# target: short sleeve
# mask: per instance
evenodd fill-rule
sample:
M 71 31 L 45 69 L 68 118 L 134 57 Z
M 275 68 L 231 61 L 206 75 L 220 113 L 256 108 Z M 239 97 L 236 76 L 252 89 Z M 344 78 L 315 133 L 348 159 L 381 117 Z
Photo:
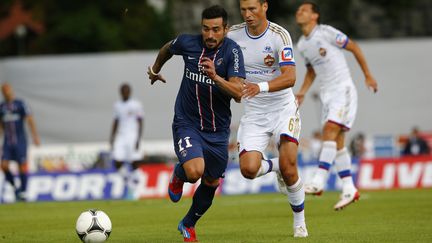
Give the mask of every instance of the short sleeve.
M 326 40 L 333 45 L 334 45 L 340 48 L 345 48 L 349 41 L 349 39 L 347 35 L 339 30 L 331 26 L 325 25 L 323 25 L 323 27 L 322 31 Z
M 293 52 L 293 47 L 290 35 L 285 29 L 282 29 L 279 34 L 280 36 L 281 37 L 276 40 L 276 45 L 278 53 L 279 61 L 279 66 L 291 65 L 295 65 L 294 53 Z
M 29 106 L 27 106 L 25 102 L 21 101 L 20 103 L 21 105 L 21 109 L 22 115 L 23 117 L 27 116 L 31 116 L 32 114 L 32 112 Z
M 228 63 L 227 77 L 237 77 L 246 78 L 244 63 L 243 55 L 241 49 L 238 45 L 232 45 L 229 47 L 230 57 Z
M 185 35 L 180 35 L 172 41 L 170 46 L 169 49 L 170 53 L 174 55 L 182 55 L 182 54 L 184 51 L 184 43 Z

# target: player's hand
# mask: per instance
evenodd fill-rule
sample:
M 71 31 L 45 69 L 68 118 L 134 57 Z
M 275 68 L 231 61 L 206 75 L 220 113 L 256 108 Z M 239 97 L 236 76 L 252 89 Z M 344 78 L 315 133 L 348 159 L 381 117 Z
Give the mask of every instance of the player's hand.
M 371 76 L 367 76 L 365 80 L 366 85 L 368 89 L 375 93 L 378 91 L 378 86 L 376 80 Z
M 243 95 L 242 98 L 247 98 L 245 99 L 251 98 L 255 96 L 259 93 L 260 93 L 260 89 L 258 85 L 254 83 L 246 82 L 243 85 L 243 92 L 242 90 Z
M 147 73 L 149 78 L 151 81 L 151 85 L 153 85 L 156 81 L 160 80 L 161 82 L 166 83 L 165 77 L 164 79 L 161 75 L 161 74 L 154 75 L 151 70 L 151 68 L 149 65 Z
M 299 106 L 303 103 L 305 95 L 300 93 L 298 93 L 295 95 L 297 102 L 298 106 Z
M 201 63 L 202 68 L 203 66 L 203 71 L 210 79 L 214 80 L 216 77 L 216 72 L 215 68 L 214 63 L 211 59 L 207 57 L 203 57 Z
M 40 146 L 40 141 L 39 137 L 36 137 L 33 139 L 34 145 L 39 146 Z

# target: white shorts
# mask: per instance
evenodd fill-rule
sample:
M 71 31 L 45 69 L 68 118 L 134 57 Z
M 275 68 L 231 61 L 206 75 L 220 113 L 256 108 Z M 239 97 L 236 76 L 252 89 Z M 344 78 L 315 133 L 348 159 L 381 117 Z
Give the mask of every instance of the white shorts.
M 120 137 L 115 140 L 113 147 L 113 152 L 112 156 L 114 160 L 122 162 L 131 162 L 135 161 L 142 160 L 144 154 L 141 148 L 141 142 L 140 144 L 140 148 L 136 149 L 135 150 L 136 139 L 124 138 Z
M 323 125 L 327 122 L 331 122 L 338 125 L 344 130 L 348 131 L 352 126 L 354 122 L 356 116 L 357 106 L 357 92 L 355 86 L 351 85 L 339 89 L 336 91 L 322 93 L 321 96 L 322 106 L 323 104 L 322 110 L 321 121 Z
M 288 105 L 281 110 L 267 113 L 253 114 L 245 114 L 241 119 L 237 137 L 238 139 L 239 150 L 240 154 L 249 151 L 258 151 L 264 154 L 272 136 L 275 144 L 279 146 L 281 138 L 298 144 L 301 127 L 301 122 L 298 107 L 296 103 L 293 103 Z

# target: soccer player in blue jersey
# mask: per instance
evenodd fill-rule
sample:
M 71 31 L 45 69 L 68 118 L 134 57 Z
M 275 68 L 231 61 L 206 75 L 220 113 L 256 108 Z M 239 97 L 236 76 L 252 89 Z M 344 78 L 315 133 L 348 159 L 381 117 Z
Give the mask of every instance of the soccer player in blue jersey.
M 164 78 L 159 73 L 164 63 L 174 55 L 182 55 L 185 65 L 183 79 L 176 99 L 174 120 L 172 125 L 174 146 L 179 162 L 175 168 L 169 184 L 168 192 L 172 202 L 180 201 L 184 182 L 194 183 L 201 179 L 201 183 L 193 196 L 193 202 L 188 212 L 178 225 L 178 229 L 183 235 L 185 243 L 197 241 L 195 233 L 195 224 L 211 205 L 216 190 L 227 166 L 228 159 L 229 129 L 231 120 L 230 101 L 233 97 L 236 101 L 240 101 L 242 94 L 242 84 L 245 74 L 242 52 L 238 45 L 233 41 L 225 37 L 228 30 L 226 10 L 219 6 L 212 6 L 202 11 L 201 35 L 180 35 L 162 47 L 154 64 L 148 68 L 148 74 L 152 84 L 158 80 L 165 82 Z
M 40 141 L 32 115 L 27 106 L 22 100 L 15 98 L 13 90 L 9 84 L 5 83 L 1 87 L 4 98 L 4 100 L 0 105 L 0 123 L 4 134 L 1 167 L 5 175 L 6 180 L 15 188 L 16 200 L 24 200 L 27 183 L 27 173 L 26 169 L 27 161 L 27 142 L 25 126 L 25 120 L 30 128 L 34 144 L 39 145 Z M 19 165 L 20 187 L 15 186 L 14 178 L 9 169 L 9 161 L 16 161 Z

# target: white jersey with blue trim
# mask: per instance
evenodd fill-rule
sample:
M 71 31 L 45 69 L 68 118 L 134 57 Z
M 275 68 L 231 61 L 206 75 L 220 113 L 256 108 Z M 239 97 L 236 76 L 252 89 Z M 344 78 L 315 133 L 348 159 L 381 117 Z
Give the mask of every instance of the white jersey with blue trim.
M 344 33 L 328 25 L 319 24 L 315 27 L 307 37 L 303 35 L 299 40 L 297 46 L 300 53 L 305 59 L 306 65 L 311 65 L 315 72 L 317 79 L 319 80 L 321 91 L 327 92 L 339 89 L 348 86 L 354 85 L 352 81 L 351 75 L 344 55 L 342 49 L 345 48 L 348 43 L 349 39 Z
M 281 74 L 280 67 L 286 65 L 295 65 L 292 43 L 290 35 L 288 31 L 282 27 L 269 21 L 267 28 L 260 36 L 253 36 L 248 31 L 246 23 L 242 23 L 231 27 L 228 33 L 228 37 L 234 40 L 241 48 L 243 53 L 246 72 L 246 81 L 254 83 L 267 82 L 272 80 Z M 245 105 L 245 113 L 264 113 L 279 110 L 289 103 L 294 102 L 295 98 L 291 87 L 280 91 L 260 93 L 252 98 L 241 100 Z

